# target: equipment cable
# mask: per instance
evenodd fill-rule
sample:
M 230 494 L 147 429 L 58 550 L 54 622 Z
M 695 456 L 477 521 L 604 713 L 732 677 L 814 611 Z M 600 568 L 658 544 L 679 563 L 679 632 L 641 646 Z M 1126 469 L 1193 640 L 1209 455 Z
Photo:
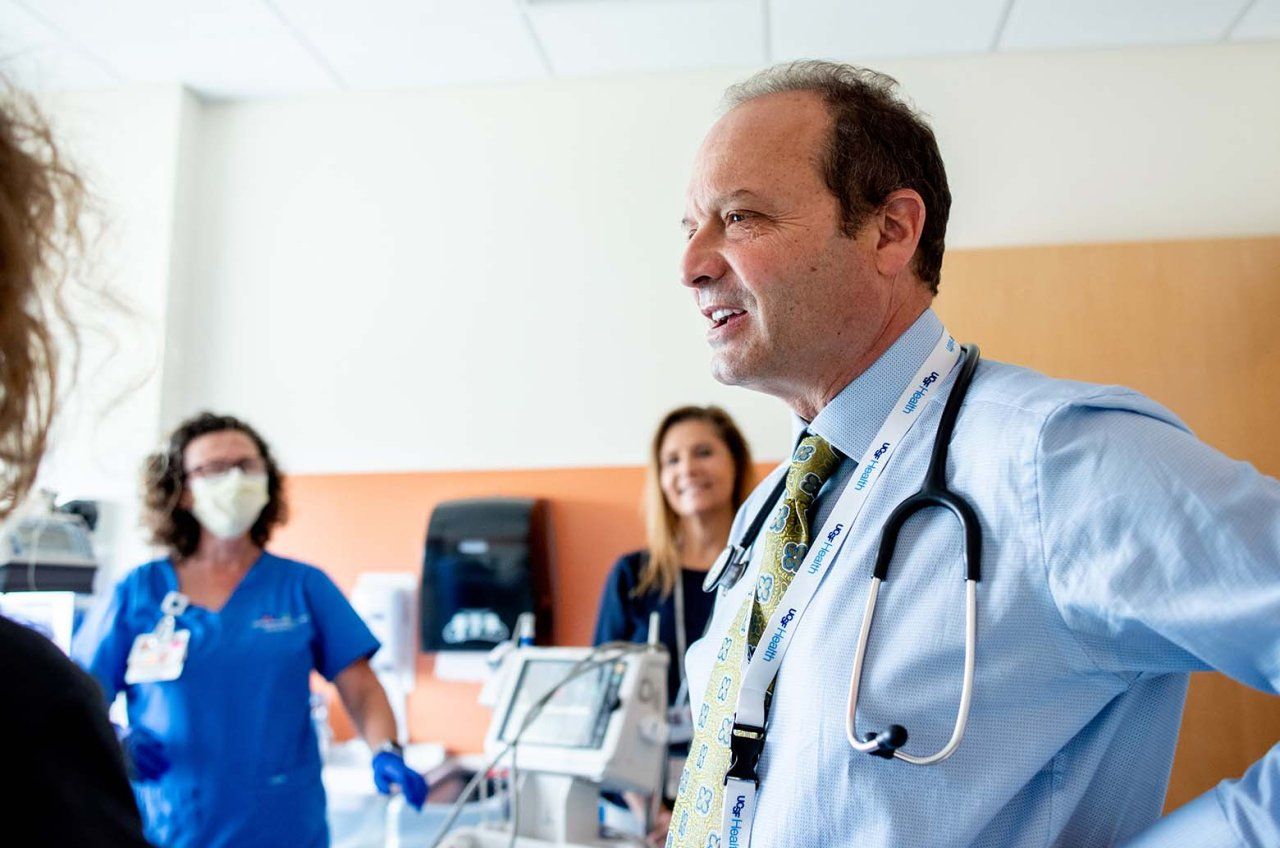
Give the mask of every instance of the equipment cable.
M 509 752 L 513 753 L 510 775 L 512 814 L 512 834 L 509 845 L 514 847 L 518 831 L 519 793 L 514 751 L 521 737 L 555 695 L 569 682 L 594 669 L 604 667 L 629 654 L 650 651 L 649 645 L 629 642 L 610 642 L 598 646 L 571 667 L 566 675 L 531 705 L 514 737 L 482 766 L 459 794 L 430 848 L 438 848 L 461 813 L 465 803 L 487 777 L 489 773 Z

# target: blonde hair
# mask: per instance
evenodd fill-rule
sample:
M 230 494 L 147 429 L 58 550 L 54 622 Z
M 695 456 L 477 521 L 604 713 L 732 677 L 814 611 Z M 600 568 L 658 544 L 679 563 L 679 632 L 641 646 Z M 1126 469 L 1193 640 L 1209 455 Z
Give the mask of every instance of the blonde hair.
M 677 424 L 693 420 L 706 422 L 712 426 L 732 457 L 735 469 L 732 508 L 736 511 L 746 499 L 754 482 L 752 461 L 749 446 L 731 417 L 722 408 L 715 406 L 684 406 L 671 411 L 662 419 L 652 439 L 647 475 L 643 510 L 647 534 L 647 556 L 642 565 L 634 594 L 641 595 L 658 590 L 665 599 L 673 590 L 681 568 L 679 531 L 680 519 L 667 501 L 661 487 L 661 448 L 667 433 Z
M 0 393 L 0 516 L 7 515 L 21 501 L 33 484 L 55 411 L 58 386 L 58 360 L 54 319 L 67 328 L 74 350 L 75 332 L 67 323 L 61 292 L 73 260 L 85 247 L 79 224 L 84 195 L 83 182 L 60 155 L 48 126 L 30 100 L 11 91 L 0 80 Z

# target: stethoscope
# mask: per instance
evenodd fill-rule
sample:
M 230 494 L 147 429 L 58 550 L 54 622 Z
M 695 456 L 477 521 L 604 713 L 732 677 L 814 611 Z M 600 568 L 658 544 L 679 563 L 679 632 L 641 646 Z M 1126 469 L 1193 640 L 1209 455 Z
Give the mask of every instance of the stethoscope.
M 942 412 L 923 486 L 899 504 L 888 517 L 882 532 L 853 663 L 846 723 L 846 738 L 855 750 L 886 759 L 896 758 L 913 765 L 933 765 L 951 756 L 962 740 L 972 700 L 976 647 L 976 585 L 980 578 L 981 528 L 975 509 L 960 495 L 947 488 L 945 476 L 948 449 L 960 409 L 981 356 L 977 345 L 964 345 L 959 374 Z M 856 729 L 856 712 L 869 639 L 880 586 L 887 576 L 902 527 L 911 516 L 929 507 L 945 507 L 957 518 L 963 531 L 966 572 L 966 618 L 963 684 L 957 715 L 950 740 L 937 752 L 928 756 L 913 756 L 900 750 L 909 737 L 906 729 L 898 724 L 860 736 Z M 784 473 L 736 540 L 729 544 L 709 570 L 703 583 L 705 593 L 734 587 L 746 572 L 752 547 L 785 489 L 786 477 Z

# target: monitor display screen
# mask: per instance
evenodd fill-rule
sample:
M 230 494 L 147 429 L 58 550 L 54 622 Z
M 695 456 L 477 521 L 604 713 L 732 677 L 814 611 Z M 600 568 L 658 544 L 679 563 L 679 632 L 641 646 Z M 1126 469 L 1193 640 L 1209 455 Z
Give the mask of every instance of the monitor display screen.
M 588 669 L 567 682 L 554 694 L 519 738 L 521 744 L 583 749 L 601 748 L 626 664 L 619 661 Z M 529 660 L 523 664 L 499 738 L 505 742 L 512 742 L 519 732 L 531 707 L 562 682 L 577 664 L 571 660 Z
M 65 653 L 69 653 L 75 614 L 75 595 L 71 592 L 17 592 L 13 593 L 0 593 L 0 614 L 16 622 L 27 626 L 42 634 L 56 645 Z

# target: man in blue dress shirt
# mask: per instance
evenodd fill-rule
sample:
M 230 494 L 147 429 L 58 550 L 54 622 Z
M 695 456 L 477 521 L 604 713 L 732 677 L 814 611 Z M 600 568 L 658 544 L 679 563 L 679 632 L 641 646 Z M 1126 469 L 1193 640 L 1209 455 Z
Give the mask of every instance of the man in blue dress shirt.
M 967 732 L 955 755 L 934 766 L 918 766 L 855 752 L 845 738 L 849 676 L 881 529 L 890 510 L 920 487 L 953 374 L 945 376 L 893 456 L 797 625 L 773 686 L 750 840 L 768 848 L 994 846 L 1280 846 L 1280 745 L 1240 776 L 1160 818 L 1190 671 L 1214 669 L 1269 693 L 1280 691 L 1280 484 L 1198 442 L 1172 413 L 1130 390 L 1050 379 L 1022 368 L 983 360 L 965 400 L 951 444 L 947 482 L 976 508 L 983 534 L 975 686 Z M 716 379 L 777 396 L 794 411 L 796 435 L 820 436 L 844 457 L 812 505 L 811 532 L 823 525 L 883 422 L 945 331 L 930 307 L 939 280 L 950 194 L 933 132 L 895 95 L 891 79 L 848 66 L 806 61 L 765 71 L 728 91 L 728 110 L 703 140 L 686 199 L 683 279 L 706 318 Z M 965 642 L 964 561 L 955 519 L 935 509 L 908 522 L 880 595 L 858 702 L 858 728 L 907 727 L 906 753 L 932 754 L 950 737 L 960 695 Z M 711 669 L 745 629 L 729 627 L 753 592 L 760 599 L 761 545 L 755 545 L 745 577 L 721 593 L 706 637 L 690 648 L 687 662 L 695 717 L 703 711 Z M 721 833 L 723 782 L 695 769 L 695 753 L 683 781 L 668 844 L 682 848 L 727 848 L 742 836 Z M 776 474 L 765 481 L 737 517 L 733 539 L 773 490 Z M 728 762 L 722 739 L 708 730 L 706 762 Z

